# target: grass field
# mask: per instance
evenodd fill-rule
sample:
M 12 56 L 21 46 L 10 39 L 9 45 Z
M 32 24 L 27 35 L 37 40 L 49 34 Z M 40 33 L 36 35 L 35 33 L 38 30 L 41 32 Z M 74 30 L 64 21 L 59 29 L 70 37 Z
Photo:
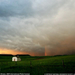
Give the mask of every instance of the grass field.
M 30 73 L 32 75 L 44 75 L 44 73 L 75 73 L 75 55 L 66 55 L 64 56 L 34 56 L 36 57 L 30 56 L 21 56 L 19 57 L 23 60 L 22 61 L 12 62 L 12 56 L 6 56 L 8 57 L 4 56 L 0 56 L 0 73 Z M 30 64 L 31 61 L 31 66 Z

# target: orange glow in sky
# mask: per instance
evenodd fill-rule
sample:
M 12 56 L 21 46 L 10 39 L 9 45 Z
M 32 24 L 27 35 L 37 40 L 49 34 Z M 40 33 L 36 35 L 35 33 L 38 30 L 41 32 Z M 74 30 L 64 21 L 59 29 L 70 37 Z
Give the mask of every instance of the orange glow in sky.
M 29 54 L 27 52 L 19 51 L 7 49 L 4 49 L 0 48 L 0 54 L 14 54 L 12 55 L 21 54 Z
M 0 54 L 10 54 L 14 55 L 19 54 L 29 54 L 31 56 L 38 56 L 36 54 L 38 53 L 34 52 L 28 52 L 30 53 L 23 51 L 19 51 L 10 49 L 0 48 Z M 39 54 L 38 54 L 39 56 L 41 55 Z

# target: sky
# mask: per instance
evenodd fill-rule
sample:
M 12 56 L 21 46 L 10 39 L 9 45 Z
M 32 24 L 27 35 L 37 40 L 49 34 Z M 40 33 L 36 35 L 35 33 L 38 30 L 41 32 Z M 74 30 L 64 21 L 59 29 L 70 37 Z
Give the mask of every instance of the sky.
M 32 56 L 49 56 L 58 55 L 71 54 L 75 54 L 75 0 L 0 0 L 0 54 L 28 54 Z

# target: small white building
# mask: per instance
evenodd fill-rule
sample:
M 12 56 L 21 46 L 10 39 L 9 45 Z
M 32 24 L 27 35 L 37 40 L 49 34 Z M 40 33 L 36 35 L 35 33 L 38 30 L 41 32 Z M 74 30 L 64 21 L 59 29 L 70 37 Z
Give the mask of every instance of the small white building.
M 21 58 L 18 56 L 14 56 L 13 58 L 12 56 L 12 61 L 21 61 Z

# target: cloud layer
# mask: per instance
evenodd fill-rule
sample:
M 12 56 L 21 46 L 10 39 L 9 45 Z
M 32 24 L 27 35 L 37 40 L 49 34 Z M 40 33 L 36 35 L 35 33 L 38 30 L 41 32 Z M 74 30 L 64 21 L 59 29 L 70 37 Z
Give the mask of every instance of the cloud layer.
M 75 1 L 73 0 L 31 0 L 12 0 L 1 0 L 0 3 L 0 48 L 2 48 L 14 50 L 19 51 L 23 51 L 30 54 L 37 55 L 48 55 L 67 54 L 71 54 L 75 53 L 75 46 L 74 48 L 75 42 L 75 20 L 74 22 L 75 16 Z

